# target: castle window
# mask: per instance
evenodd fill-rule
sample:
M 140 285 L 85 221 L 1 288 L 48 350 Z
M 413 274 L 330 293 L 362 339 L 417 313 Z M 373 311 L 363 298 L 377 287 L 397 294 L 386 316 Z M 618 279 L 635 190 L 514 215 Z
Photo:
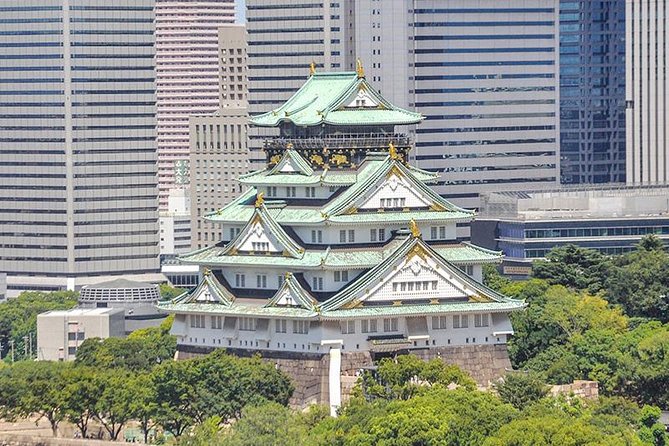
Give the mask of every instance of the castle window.
M 268 197 L 273 197 L 277 195 L 277 190 L 276 186 L 269 186 L 267 189 L 267 193 Z
M 376 333 L 377 331 L 377 320 L 375 319 L 372 319 L 368 320 L 361 320 L 361 332 L 364 333 Z
M 316 188 L 314 187 L 306 187 L 306 197 L 308 197 L 315 198 L 316 194 Z
M 355 242 L 355 230 L 349 230 L 348 233 L 348 242 L 350 243 Z
M 287 321 L 285 320 L 275 320 L 275 329 L 276 333 L 286 333 L 287 329 Z
M 370 241 L 374 242 L 377 241 L 377 229 L 370 229 Z
M 223 317 L 219 316 L 211 316 L 211 325 L 212 329 L 222 329 L 222 327 Z
M 346 241 L 346 231 L 344 230 L 340 230 L 339 233 L 339 239 L 340 243 L 345 243 Z
M 293 323 L 293 333 L 298 334 L 308 334 L 309 328 L 309 321 L 294 320 Z
M 206 328 L 205 325 L 205 316 L 203 315 L 190 315 L 190 326 L 193 328 Z
M 334 281 L 337 282 L 348 282 L 348 271 L 335 271 L 334 274 Z
M 322 243 L 322 230 L 312 230 L 311 233 L 311 242 L 314 243 Z
M 247 318 L 241 317 L 243 318 L 239 318 L 239 330 L 242 331 L 255 331 L 256 329 L 256 319 L 252 318 Z
M 278 275 L 277 278 L 279 287 L 281 287 L 285 281 L 285 275 Z
M 453 328 L 468 328 L 468 315 L 454 315 L 453 318 Z
M 257 280 L 257 288 L 267 288 L 267 276 L 265 275 L 258 275 L 256 276 Z
M 446 329 L 447 327 L 447 317 L 445 316 L 433 316 L 432 319 L 432 329 Z
M 384 320 L 384 332 L 394 332 L 398 331 L 398 319 L 396 318 L 387 318 L 385 319 Z
M 244 288 L 245 286 L 245 274 L 241 273 L 236 273 L 235 276 L 235 286 L 238 288 Z
M 253 251 L 260 252 L 268 252 L 270 247 L 269 242 L 252 242 L 252 247 Z
M 488 314 L 475 314 L 474 317 L 474 326 L 477 327 L 488 327 L 489 325 L 489 319 Z
M 323 278 L 321 277 L 313 277 L 312 280 L 312 289 L 318 291 L 323 290 Z
M 355 332 L 355 323 L 354 319 L 349 321 L 343 321 L 340 323 L 341 333 L 344 334 L 354 334 Z
M 385 228 L 384 230 L 383 228 L 378 230 L 378 237 L 379 241 L 385 241 Z
M 294 186 L 289 186 L 287 187 L 286 188 L 286 196 L 289 197 L 296 197 L 296 187 Z

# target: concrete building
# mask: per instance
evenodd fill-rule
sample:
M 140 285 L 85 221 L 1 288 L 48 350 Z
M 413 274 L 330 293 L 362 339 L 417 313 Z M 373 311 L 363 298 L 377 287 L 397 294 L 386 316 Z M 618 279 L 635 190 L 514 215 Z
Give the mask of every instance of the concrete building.
M 0 273 L 0 301 L 4 301 L 7 297 L 7 277 L 6 273 Z
M 500 262 L 501 254 L 456 240 L 456 227 L 472 221 L 475 213 L 453 205 L 429 188 L 439 175 L 410 166 L 406 161 L 411 145 L 406 136 L 395 133 L 395 127 L 421 123 L 422 115 L 392 105 L 368 83 L 362 66 L 355 72 L 312 73 L 299 91 L 277 109 L 252 118 L 252 125 L 277 128 L 281 135 L 265 143 L 266 167 L 238 178 L 249 189 L 223 208 L 206 213 L 203 217 L 220 226 L 220 238 L 207 247 L 179 257 L 183 263 L 200 266 L 202 280 L 196 288 L 159 307 L 175 316 L 172 332 L 177 338 L 179 358 L 185 358 L 221 348 L 238 355 L 260 354 L 291 375 L 296 385 L 295 404 L 328 403 L 334 412 L 353 385 L 356 372 L 371 365 L 376 358 L 411 352 L 427 359 L 440 357 L 463 366 L 484 386 L 510 366 L 506 350 L 507 339 L 513 332 L 508 313 L 523 308 L 525 303 L 502 296 L 481 284 L 483 264 Z
M 242 25 L 227 25 L 219 28 L 219 84 L 220 106 L 215 114 L 192 116 L 190 120 L 190 189 L 191 197 L 190 220 L 193 250 L 203 248 L 221 237 L 220 228 L 203 219 L 202 215 L 220 208 L 239 196 L 243 187 L 235 180 L 249 170 L 248 137 L 248 82 L 247 69 L 248 57 L 246 28 Z
M 52 361 L 70 361 L 75 359 L 78 347 L 87 339 L 96 337 L 104 339 L 111 337 L 123 337 L 125 334 L 123 309 L 102 308 L 94 308 L 90 309 L 76 308 L 78 309 L 51 311 L 37 315 L 37 359 Z
M 247 7 L 250 49 L 250 115 L 281 104 L 295 90 L 310 60 L 330 70 L 352 69 L 356 56 L 362 60 L 368 77 L 388 99 L 399 105 L 414 108 L 426 117 L 425 123 L 416 130 L 414 159 L 417 166 L 438 173 L 441 177 L 435 189 L 445 197 L 465 207 L 477 207 L 479 192 L 497 190 L 523 190 L 557 186 L 559 182 L 559 35 L 558 0 L 478 0 L 472 3 L 459 0 L 400 0 L 389 2 L 369 0 L 317 3 L 306 7 L 298 0 L 248 0 Z M 252 160 L 259 159 L 258 144 L 252 142 Z
M 175 188 L 170 190 L 168 201 L 168 208 L 160 212 L 160 244 L 161 266 L 165 259 L 174 257 L 180 253 L 187 252 L 191 246 L 191 223 L 190 202 L 191 196 L 188 188 Z
M 158 219 L 154 58 L 154 0 L 139 0 L 126 4 L 113 3 L 102 8 L 97 0 L 7 0 L 2 2 L 2 20 L 0 24 L 0 129 L 0 271 L 6 272 L 9 294 L 25 289 L 52 290 L 78 287 L 80 283 L 102 275 L 147 274 L 159 271 Z
M 505 254 L 504 264 L 508 273 L 528 274 L 531 261 L 544 257 L 553 247 L 569 244 L 595 249 L 607 255 L 621 254 L 633 250 L 644 235 L 654 234 L 663 239 L 669 246 L 669 186 L 628 187 L 621 186 L 567 187 L 553 191 L 493 193 L 484 195 L 480 213 L 472 227 L 472 241 L 486 248 L 501 251 Z
M 218 29 L 222 25 L 235 22 L 235 0 L 197 0 L 193 1 L 165 0 L 156 0 L 156 65 L 158 144 L 160 199 L 161 208 L 167 208 L 169 190 L 175 186 L 175 163 L 189 159 L 189 115 L 212 113 L 219 107 L 219 63 Z
M 111 281 L 87 286 L 81 289 L 78 301 L 80 308 L 101 308 L 122 309 L 124 313 L 124 330 L 126 334 L 139 329 L 157 326 L 164 320 L 167 315 L 158 311 L 156 307 L 161 297 L 158 285 L 133 281 L 122 278 Z
M 561 180 L 562 184 L 591 183 L 619 183 L 625 180 L 625 0 L 596 1 L 584 0 L 560 0 L 560 136 Z
M 667 0 L 626 0 L 626 72 L 627 76 L 626 89 L 627 111 L 626 116 L 627 142 L 626 146 L 627 158 L 626 182 L 630 184 L 650 184 L 665 183 L 669 181 L 669 114 L 667 110 L 667 95 L 669 91 L 669 78 L 666 77 L 668 48 L 669 43 L 666 37 L 667 19 L 666 13 L 668 4 Z

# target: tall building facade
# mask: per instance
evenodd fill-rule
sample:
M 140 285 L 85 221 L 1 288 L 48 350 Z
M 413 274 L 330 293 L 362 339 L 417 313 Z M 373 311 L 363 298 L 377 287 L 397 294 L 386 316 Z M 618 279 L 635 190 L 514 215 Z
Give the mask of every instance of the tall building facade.
M 626 183 L 640 184 L 666 183 L 669 179 L 669 114 L 667 110 L 667 95 L 669 91 L 669 79 L 666 75 L 669 40 L 666 36 L 667 28 L 667 12 L 668 2 L 664 0 L 626 0 L 626 99 L 627 103 L 626 118 L 627 141 L 626 150 Z
M 390 100 L 400 105 L 415 108 L 427 118 L 415 133 L 416 150 L 413 155 L 416 165 L 440 174 L 436 190 L 445 197 L 467 207 L 477 207 L 479 193 L 488 190 L 524 190 L 556 186 L 559 181 L 559 31 L 559 0 L 479 0 L 472 2 L 457 0 L 401 0 L 390 2 L 374 0 L 317 3 L 310 10 L 296 0 L 250 0 L 247 5 L 250 46 L 250 108 L 253 115 L 261 108 L 275 106 L 295 92 L 296 73 L 305 71 L 312 58 L 318 68 L 329 64 L 331 69 L 351 69 L 357 57 L 363 61 L 366 74 Z M 322 30 L 332 30 L 328 37 Z
M 192 1 L 166 0 L 156 0 L 156 67 L 158 143 L 160 199 L 161 208 L 166 208 L 170 189 L 177 186 L 175 168 L 178 163 L 188 159 L 189 153 L 189 115 L 212 113 L 217 110 L 219 102 L 219 60 L 218 30 L 221 25 L 235 23 L 235 0 L 196 0 Z
M 96 0 L 6 0 L 1 4 L 0 37 L 0 167 L 0 271 L 6 271 L 9 290 L 75 287 L 83 276 L 153 273 L 158 271 L 158 218 L 154 56 L 154 0 L 140 0 L 122 4 L 110 4 Z
M 235 180 L 249 170 L 248 137 L 248 56 L 246 26 L 237 24 L 232 24 L 219 27 L 219 85 L 220 107 L 216 113 L 205 115 L 190 116 L 190 184 L 191 204 L 190 208 L 191 244 L 194 249 L 204 248 L 221 237 L 220 227 L 202 218 L 207 213 L 223 207 L 242 193 L 242 185 Z
M 561 182 L 566 184 L 624 182 L 625 178 L 625 5 L 625 0 L 593 1 L 586 0 L 574 1 L 560 0 L 560 126 Z

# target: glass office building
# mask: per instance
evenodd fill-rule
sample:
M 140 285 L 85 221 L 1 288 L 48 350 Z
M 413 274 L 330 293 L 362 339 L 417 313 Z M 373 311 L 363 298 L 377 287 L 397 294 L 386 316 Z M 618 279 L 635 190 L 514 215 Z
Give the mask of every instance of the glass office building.
M 560 0 L 560 124 L 561 182 L 567 184 L 625 182 L 625 0 L 592 1 L 588 0 L 572 1 Z

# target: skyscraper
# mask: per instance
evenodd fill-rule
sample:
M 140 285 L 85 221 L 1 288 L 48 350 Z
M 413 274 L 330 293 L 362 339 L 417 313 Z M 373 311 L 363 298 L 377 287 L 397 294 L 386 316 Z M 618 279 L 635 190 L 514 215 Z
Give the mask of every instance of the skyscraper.
M 560 0 L 560 113 L 561 181 L 566 184 L 620 182 L 625 180 L 625 0 L 593 1 L 588 0 L 572 1 Z
M 351 69 L 356 57 L 362 59 L 366 75 L 393 103 L 416 109 L 427 118 L 415 133 L 416 149 L 413 155 L 417 166 L 439 173 L 440 179 L 435 188 L 441 194 L 462 206 L 477 207 L 479 193 L 488 190 L 524 190 L 556 186 L 559 181 L 558 0 L 480 0 L 465 2 L 458 0 L 420 0 L 329 2 L 305 8 L 299 0 L 249 0 L 247 12 L 250 44 L 250 105 L 252 115 L 261 107 L 273 107 L 296 91 L 289 79 L 300 78 L 295 71 L 304 73 L 310 60 L 314 60 L 317 68 L 329 65 L 332 70 Z
M 0 36 L 0 195 L 0 271 L 7 271 L 8 290 L 72 288 L 89 276 L 158 272 L 158 234 L 154 57 L 154 0 L 137 0 L 123 4 L 102 2 L 98 0 L 4 0 L 1 5 Z
M 235 0 L 195 0 L 191 1 L 167 0 L 156 0 L 156 72 L 160 206 L 166 207 L 170 188 L 175 187 L 175 164 L 188 159 L 189 153 L 189 116 L 197 114 L 212 113 L 218 109 L 219 100 L 218 27 L 224 24 L 235 23 Z
M 627 103 L 626 118 L 626 182 L 640 184 L 664 183 L 669 180 L 669 114 L 667 110 L 667 95 L 669 91 L 669 79 L 666 75 L 669 40 L 666 36 L 667 28 L 667 0 L 626 0 L 626 99 Z

